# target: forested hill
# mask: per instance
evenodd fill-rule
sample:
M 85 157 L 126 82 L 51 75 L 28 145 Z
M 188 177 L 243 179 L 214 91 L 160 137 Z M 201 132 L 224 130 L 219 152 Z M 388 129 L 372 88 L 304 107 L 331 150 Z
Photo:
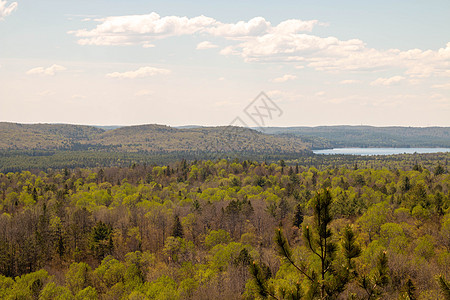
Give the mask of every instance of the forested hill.
M 0 150 L 71 150 L 75 151 L 84 150 L 92 151 L 137 152 L 165 153 L 184 152 L 218 153 L 229 152 L 252 153 L 302 153 L 306 150 L 311 149 L 337 147 L 450 147 L 450 127 L 392 127 L 346 126 L 292 127 L 269 127 L 260 132 L 247 128 L 225 126 L 213 127 L 187 126 L 178 128 L 161 125 L 145 125 L 118 127 L 118 126 L 107 127 L 61 124 L 20 124 L 0 122 Z
M 101 128 L 91 126 L 50 124 L 35 124 L 31 125 L 8 123 L 0 123 L 0 150 L 100 150 L 126 152 L 150 152 L 155 153 L 180 152 L 206 152 L 210 153 L 231 152 L 260 153 L 300 153 L 308 149 L 309 145 L 303 142 L 300 137 L 271 135 L 261 133 L 251 129 L 227 126 L 221 127 L 178 128 L 161 125 L 143 125 L 122 127 L 110 130 L 105 130 Z
M 383 127 L 361 126 L 320 126 L 316 127 L 272 127 L 264 128 L 264 132 L 270 134 L 284 135 L 285 134 L 301 137 L 304 141 L 310 143 L 313 148 L 353 147 L 450 147 L 450 127 Z
M 61 124 L 18 124 L 14 123 L 0 122 L 0 150 L 43 150 L 66 149 L 71 148 L 73 144 L 82 141 L 86 141 L 104 132 L 105 130 L 90 126 Z

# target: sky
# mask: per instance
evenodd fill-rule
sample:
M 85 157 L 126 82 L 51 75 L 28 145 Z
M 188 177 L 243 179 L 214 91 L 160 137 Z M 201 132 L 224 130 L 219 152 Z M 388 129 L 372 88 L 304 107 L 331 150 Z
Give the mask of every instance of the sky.
M 61 123 L 99 125 L 163 124 L 173 126 L 187 125 L 298 126 L 343 125 L 405 126 L 450 126 L 450 0 L 374 1 L 305 1 L 301 0 L 289 1 L 214 1 L 70 0 L 0 0 L 0 121 L 24 123 Z

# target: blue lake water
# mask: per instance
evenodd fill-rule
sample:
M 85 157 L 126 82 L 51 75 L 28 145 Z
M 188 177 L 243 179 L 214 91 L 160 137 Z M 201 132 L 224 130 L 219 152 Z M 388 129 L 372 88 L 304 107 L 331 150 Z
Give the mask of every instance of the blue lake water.
M 317 154 L 332 155 L 338 154 L 351 155 L 387 155 L 400 154 L 427 153 L 450 152 L 450 148 L 332 148 L 334 149 L 314 150 L 313 149 L 313 153 Z

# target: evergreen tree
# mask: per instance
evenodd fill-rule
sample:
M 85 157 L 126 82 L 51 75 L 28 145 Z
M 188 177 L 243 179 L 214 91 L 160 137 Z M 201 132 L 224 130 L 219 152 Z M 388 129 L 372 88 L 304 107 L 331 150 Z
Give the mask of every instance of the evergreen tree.
M 411 279 L 409 278 L 405 284 L 405 298 L 409 300 L 416 300 L 417 298 L 415 294 L 416 289 Z
M 382 294 L 382 288 L 386 286 L 389 282 L 388 269 L 388 261 L 385 250 L 378 255 L 377 260 L 376 269 L 374 275 L 370 277 L 366 275 L 361 276 L 359 282 L 360 287 L 364 289 L 367 297 L 365 299 L 369 300 L 374 299 L 378 299 Z
M 313 199 L 314 207 L 314 223 L 312 227 L 308 226 L 304 227 L 304 238 L 307 246 L 313 254 L 317 256 L 320 261 L 320 266 L 316 268 L 309 266 L 304 262 L 297 263 L 294 258 L 288 242 L 281 229 L 276 230 L 275 241 L 278 247 L 278 253 L 301 274 L 305 277 L 309 284 L 309 288 L 306 294 L 306 298 L 334 299 L 345 290 L 347 283 L 355 278 L 358 274 L 354 270 L 354 265 L 352 260 L 360 255 L 361 251 L 360 247 L 356 243 L 354 234 L 350 227 L 345 228 L 342 244 L 343 254 L 347 263 L 344 267 L 335 266 L 335 258 L 337 249 L 337 245 L 331 241 L 332 233 L 329 227 L 332 220 L 330 212 L 332 200 L 331 194 L 327 189 L 317 193 Z M 263 297 L 271 296 L 276 299 L 276 296 L 270 292 L 268 282 L 261 276 L 257 265 L 253 264 L 251 271 L 258 289 L 259 295 Z M 289 297 L 293 299 L 300 299 L 302 294 L 299 283 Z
M 174 219 L 174 223 L 172 231 L 172 236 L 177 237 L 183 238 L 184 237 L 183 228 L 178 215 L 175 215 Z
M 293 225 L 299 228 L 301 228 L 300 227 L 302 223 L 304 218 L 303 211 L 299 203 L 296 207 L 296 210 L 294 216 Z
M 320 268 L 318 272 L 320 276 L 319 290 L 320 298 L 325 299 L 327 294 L 332 295 L 334 294 L 334 288 L 327 285 L 333 281 L 326 280 L 327 275 L 332 275 L 332 268 L 331 266 L 334 259 L 337 247 L 332 241 L 332 233 L 329 227 L 332 220 L 332 217 L 330 213 L 332 200 L 329 190 L 324 190 L 316 194 L 313 200 L 313 210 L 314 224 L 313 228 L 306 226 L 304 230 L 304 238 L 307 246 L 311 251 L 314 254 L 320 259 Z M 315 288 L 315 284 L 310 287 Z
M 113 249 L 113 242 L 112 238 L 113 230 L 111 225 L 104 223 L 100 221 L 92 229 L 90 239 L 90 247 L 93 252 L 94 256 L 100 260 L 111 253 Z
M 356 244 L 356 238 L 350 226 L 347 226 L 344 230 L 342 244 L 341 244 L 343 251 L 343 253 L 347 263 L 346 268 L 349 272 L 349 276 L 353 275 L 355 278 L 357 275 L 354 264 L 355 263 L 351 260 L 358 257 L 361 255 L 361 250 L 360 246 Z
M 446 300 L 450 300 L 450 282 L 446 281 L 444 277 L 441 275 L 437 278 L 442 294 L 444 295 L 444 299 Z
M 442 167 L 440 163 L 439 163 L 435 169 L 434 174 L 437 176 L 445 173 L 445 169 Z

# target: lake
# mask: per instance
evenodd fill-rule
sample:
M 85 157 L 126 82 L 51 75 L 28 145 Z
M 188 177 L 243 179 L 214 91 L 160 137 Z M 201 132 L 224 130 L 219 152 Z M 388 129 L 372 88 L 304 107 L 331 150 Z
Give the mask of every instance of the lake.
M 387 155 L 400 154 L 427 153 L 450 152 L 450 148 L 332 148 L 334 149 L 313 150 L 313 153 L 317 154 L 332 155 L 340 154 L 349 155 Z

